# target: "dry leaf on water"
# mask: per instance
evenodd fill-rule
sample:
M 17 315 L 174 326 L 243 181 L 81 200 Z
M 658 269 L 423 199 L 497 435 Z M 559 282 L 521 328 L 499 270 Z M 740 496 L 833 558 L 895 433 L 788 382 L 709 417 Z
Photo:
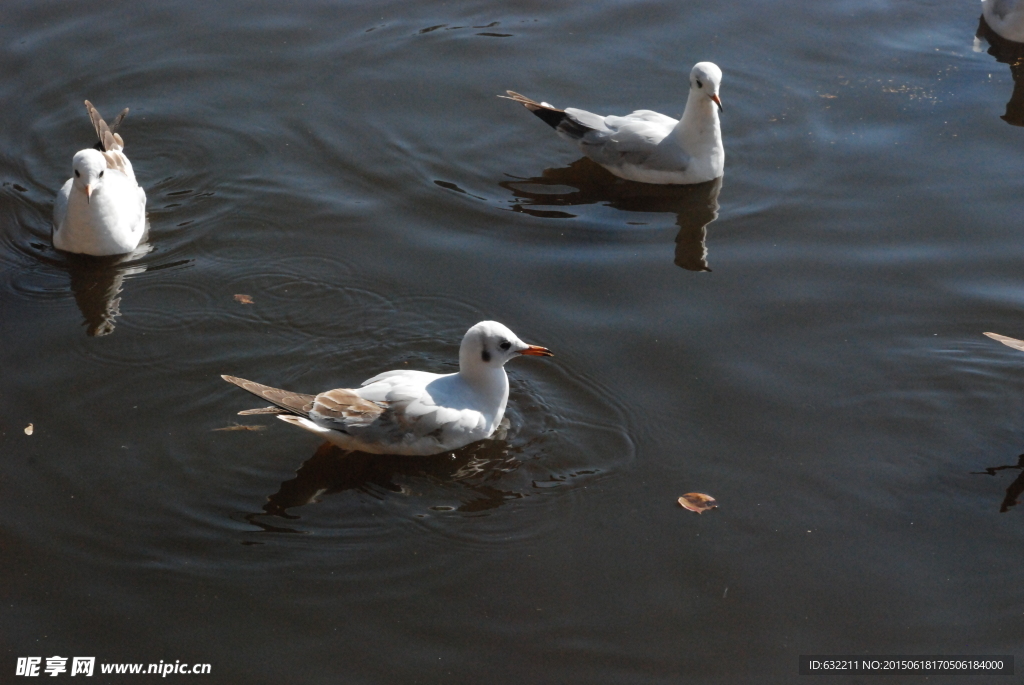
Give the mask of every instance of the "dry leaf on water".
M 266 426 L 249 424 L 244 425 L 235 423 L 235 424 L 225 427 L 214 429 L 211 430 L 215 431 L 260 431 L 265 430 Z
M 25 434 L 28 435 L 32 435 L 34 431 L 34 425 L 30 423 L 24 430 Z
M 699 514 L 718 506 L 716 500 L 709 495 L 701 493 L 686 493 L 678 499 L 679 504 L 686 509 L 695 512 Z
M 234 299 L 238 302 L 242 304 L 255 304 L 251 296 L 244 294 L 235 294 Z

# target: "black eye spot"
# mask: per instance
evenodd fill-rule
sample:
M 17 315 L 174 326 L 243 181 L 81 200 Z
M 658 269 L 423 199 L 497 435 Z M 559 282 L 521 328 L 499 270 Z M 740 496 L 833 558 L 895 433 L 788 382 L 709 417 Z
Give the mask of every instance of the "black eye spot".
M 481 356 L 482 360 L 486 363 L 490 361 L 491 360 L 491 356 L 488 350 L 484 349 L 481 354 Z
M 75 172 L 75 176 L 77 177 L 80 177 L 80 173 L 76 168 Z
M 506 340 L 503 340 L 500 344 L 499 346 L 501 349 L 506 351 L 510 349 L 511 345 L 510 341 Z
M 700 79 L 696 79 L 696 82 L 698 86 L 698 88 L 702 88 L 702 83 Z
M 99 173 L 99 177 L 103 177 L 105 172 L 103 171 L 102 171 Z

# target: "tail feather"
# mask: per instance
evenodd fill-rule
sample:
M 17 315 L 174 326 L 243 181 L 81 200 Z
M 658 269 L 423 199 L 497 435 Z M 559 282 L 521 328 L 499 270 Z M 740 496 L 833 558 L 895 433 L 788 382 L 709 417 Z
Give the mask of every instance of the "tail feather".
M 221 375 L 224 380 L 268 401 L 290 413 L 307 418 L 315 400 L 315 395 L 297 393 L 268 386 L 244 379 L 226 375 Z
M 509 99 L 522 104 L 539 118 L 557 131 L 577 140 L 594 129 L 582 123 L 566 112 L 543 102 L 539 103 L 521 94 L 508 90 L 508 96 L 497 96 L 505 99 Z
M 545 103 L 539 103 L 527 97 L 513 91 L 507 90 L 508 96 L 497 96 L 505 99 L 509 99 L 524 105 L 529 110 L 546 123 L 553 128 L 557 129 L 559 126 L 567 117 L 565 112 Z

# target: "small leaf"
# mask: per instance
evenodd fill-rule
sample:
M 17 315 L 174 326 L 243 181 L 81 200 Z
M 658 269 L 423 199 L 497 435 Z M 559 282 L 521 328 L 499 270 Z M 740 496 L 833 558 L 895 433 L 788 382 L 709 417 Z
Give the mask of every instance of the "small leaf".
M 695 512 L 699 514 L 718 506 L 716 500 L 709 495 L 701 493 L 694 492 L 685 494 L 678 499 L 679 504 L 687 510 Z
M 30 423 L 24 430 L 25 434 L 30 436 L 31 435 L 32 435 L 34 431 L 34 427 L 32 423 Z
M 251 296 L 244 294 L 235 294 L 234 299 L 238 302 L 242 304 L 255 304 Z

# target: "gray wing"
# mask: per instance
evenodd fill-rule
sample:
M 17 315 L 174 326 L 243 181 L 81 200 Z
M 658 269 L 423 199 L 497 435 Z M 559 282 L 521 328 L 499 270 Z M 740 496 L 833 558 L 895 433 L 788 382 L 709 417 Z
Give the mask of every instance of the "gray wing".
M 403 400 L 394 402 L 365 400 L 349 389 L 336 389 L 316 396 L 309 418 L 319 426 L 342 432 L 366 443 L 388 446 L 393 449 L 397 446 L 414 442 L 422 438 L 424 432 L 417 429 L 417 422 L 411 420 L 405 411 L 411 401 Z
M 640 110 L 624 117 L 614 116 L 602 117 L 604 130 L 595 129 L 580 140 L 580 144 L 587 155 L 599 163 L 613 166 L 623 164 L 645 165 L 650 168 L 658 168 L 663 165 L 666 169 L 678 170 L 681 166 L 685 167 L 685 160 L 675 158 L 663 160 L 663 164 L 657 164 L 658 159 L 666 153 L 658 147 L 679 121 L 675 119 L 647 110 Z
M 335 390 L 317 396 L 315 406 L 309 417 L 319 425 L 339 430 L 367 443 L 396 446 L 426 441 L 439 450 L 450 440 L 459 435 L 481 430 L 484 426 L 484 417 L 477 411 L 437 405 L 429 388 L 441 391 L 441 387 L 451 382 L 451 375 L 439 375 L 421 371 L 401 370 L 381 374 L 358 390 Z
M 574 108 L 566 108 L 565 112 L 574 122 L 590 131 L 595 131 L 601 133 L 608 134 L 612 133 L 612 129 L 609 128 L 607 124 L 608 117 L 596 114 L 585 110 Z
M 319 425 L 352 434 L 353 429 L 364 428 L 371 425 L 384 415 L 389 405 L 387 402 L 373 402 L 359 397 L 353 389 L 335 389 L 316 395 L 308 417 Z
M 68 179 L 56 196 L 54 205 L 53 222 L 53 228 L 54 232 L 59 231 L 63 226 L 67 213 L 68 205 L 70 194 L 73 184 L 73 179 Z

